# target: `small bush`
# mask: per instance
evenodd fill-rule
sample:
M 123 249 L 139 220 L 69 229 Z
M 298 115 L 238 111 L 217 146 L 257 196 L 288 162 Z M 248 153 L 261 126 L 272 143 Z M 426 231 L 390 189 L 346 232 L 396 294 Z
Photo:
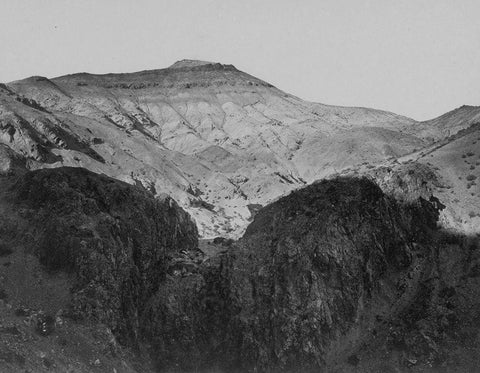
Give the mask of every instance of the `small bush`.
M 472 174 L 471 174 L 467 176 L 466 179 L 468 181 L 473 181 L 477 179 L 477 176 Z

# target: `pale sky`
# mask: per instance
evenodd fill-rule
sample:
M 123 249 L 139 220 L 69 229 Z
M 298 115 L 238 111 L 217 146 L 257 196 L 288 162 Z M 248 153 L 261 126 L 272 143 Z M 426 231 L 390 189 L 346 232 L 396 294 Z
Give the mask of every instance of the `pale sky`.
M 305 100 L 339 105 L 371 107 L 391 111 L 418 119 L 430 119 L 463 104 L 480 105 L 480 0 L 172 0 L 0 0 L 0 83 L 35 75 L 51 77 L 77 72 L 105 73 L 110 72 L 126 72 L 167 67 L 177 60 L 186 58 L 207 60 L 230 64 Z

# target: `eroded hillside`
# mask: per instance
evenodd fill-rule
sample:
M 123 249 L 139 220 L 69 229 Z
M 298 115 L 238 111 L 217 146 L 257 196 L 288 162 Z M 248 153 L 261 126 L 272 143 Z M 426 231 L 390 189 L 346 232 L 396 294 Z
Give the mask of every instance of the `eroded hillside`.
M 372 109 L 339 107 L 305 102 L 229 65 L 199 61 L 183 60 L 166 69 L 124 74 L 95 75 L 83 73 L 54 78 L 34 77 L 10 83 L 0 89 L 2 142 L 29 160 L 27 167 L 31 169 L 64 166 L 84 167 L 133 184 L 140 183 L 155 193 L 160 190 L 170 195 L 195 218 L 202 237 L 225 235 L 239 237 L 252 217 L 248 205 L 265 205 L 288 192 L 320 178 L 363 164 L 377 164 L 400 157 L 423 148 L 432 142 L 454 133 L 468 124 L 458 120 L 451 128 L 444 120 L 442 126 L 422 124 L 395 114 Z

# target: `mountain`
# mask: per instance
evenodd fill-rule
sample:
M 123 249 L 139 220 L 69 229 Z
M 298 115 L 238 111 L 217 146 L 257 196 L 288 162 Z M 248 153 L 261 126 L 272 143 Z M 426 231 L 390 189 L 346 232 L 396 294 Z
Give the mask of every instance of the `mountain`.
M 155 193 L 161 190 L 172 197 L 194 217 L 202 237 L 226 236 L 239 237 L 252 219 L 255 210 L 291 191 L 316 180 L 354 169 L 366 172 L 379 165 L 394 163 L 396 159 L 436 146 L 477 121 L 480 116 L 480 107 L 461 107 L 430 121 L 420 122 L 395 114 L 374 109 L 332 106 L 304 101 L 229 65 L 195 60 L 181 60 L 168 68 L 133 73 L 96 75 L 85 73 L 73 74 L 51 79 L 36 76 L 0 86 L 0 141 L 26 160 L 27 169 L 64 166 L 83 167 L 132 184 L 140 184 Z
M 480 107 L 462 107 L 430 121 L 421 122 L 375 109 L 338 107 L 303 101 L 229 65 L 184 59 L 165 69 L 123 74 L 76 74 L 50 79 L 39 76 L 0 85 L 0 370 L 16 372 L 34 371 L 193 372 L 315 372 L 478 372 L 479 341 L 480 211 L 478 182 L 480 175 Z
M 133 73 L 96 75 L 84 73 L 69 75 L 51 79 L 36 77 L 10 83 L 0 90 L 2 142 L 29 159 L 29 168 L 68 166 L 84 167 L 130 183 L 140 183 L 150 190 L 161 190 L 170 195 L 195 218 L 202 236 L 228 235 L 239 236 L 252 216 L 250 206 L 264 205 L 278 197 L 309 182 L 355 165 L 375 164 L 407 154 L 424 147 L 428 142 L 424 137 L 415 135 L 415 127 L 419 124 L 412 119 L 374 109 L 338 107 L 307 102 L 286 93 L 259 79 L 240 71 L 231 65 L 198 61 L 184 60 L 164 69 Z

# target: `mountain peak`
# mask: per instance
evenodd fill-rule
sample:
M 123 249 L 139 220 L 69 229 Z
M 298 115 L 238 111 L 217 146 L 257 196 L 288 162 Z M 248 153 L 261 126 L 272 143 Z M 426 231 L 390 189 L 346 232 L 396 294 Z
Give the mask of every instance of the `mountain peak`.
M 223 64 L 216 62 L 197 60 L 188 59 L 184 59 L 175 62 L 175 63 L 168 67 L 168 69 L 203 69 L 204 67 L 216 69 L 223 69 L 236 70 L 236 68 L 232 65 Z
M 171 69 L 195 67 L 213 64 L 215 62 L 198 60 L 188 59 L 184 59 L 182 60 L 176 61 L 175 63 L 168 67 Z

